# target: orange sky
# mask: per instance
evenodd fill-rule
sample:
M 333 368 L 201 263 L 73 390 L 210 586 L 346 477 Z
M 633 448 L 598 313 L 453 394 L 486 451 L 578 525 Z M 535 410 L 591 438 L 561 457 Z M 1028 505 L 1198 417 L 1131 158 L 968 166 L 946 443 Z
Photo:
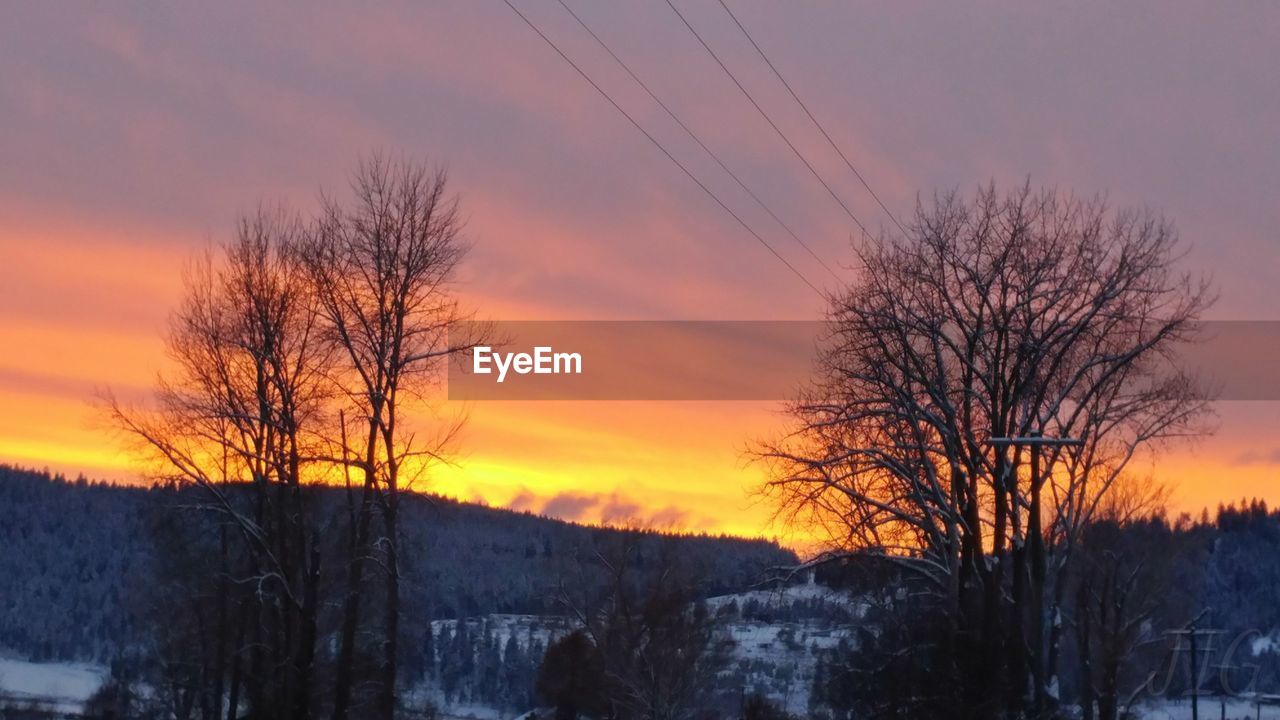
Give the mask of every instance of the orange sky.
M 184 263 L 206 244 L 229 237 L 236 215 L 266 198 L 310 209 L 320 188 L 339 188 L 358 156 L 378 148 L 446 162 L 463 202 L 474 250 L 463 271 L 462 293 L 487 316 L 501 319 L 811 319 L 821 311 L 819 300 L 661 156 L 500 4 L 447 1 L 429 5 L 326 5 L 300 19 L 286 8 L 23 6 L 0 34 L 0 461 L 129 480 L 134 467 L 90 403 L 101 387 L 140 400 L 164 362 L 162 336 Z M 1223 292 L 1216 319 L 1278 319 L 1280 128 L 1280 9 L 1242 6 L 1039 8 L 991 5 L 960 9 L 743 4 L 737 11 L 890 206 L 905 215 L 919 194 L 986 181 L 1050 183 L 1166 211 L 1192 247 L 1187 266 L 1213 274 Z M 434 474 L 428 489 L 590 521 L 634 515 L 657 524 L 768 535 L 768 507 L 749 501 L 760 471 L 742 461 L 745 445 L 780 428 L 776 403 L 562 403 L 474 403 L 459 465 Z M 846 261 L 850 222 L 661 6 L 574 5 L 833 267 Z M 1180 509 L 1260 494 L 1279 504 L 1278 403 L 1221 403 L 1221 433 L 1162 457 L 1152 469 L 1176 485 Z M 824 271 L 775 229 L 550 2 L 520 5 L 809 277 Z M 873 230 L 886 220 L 712 4 L 686 4 L 691 18 Z

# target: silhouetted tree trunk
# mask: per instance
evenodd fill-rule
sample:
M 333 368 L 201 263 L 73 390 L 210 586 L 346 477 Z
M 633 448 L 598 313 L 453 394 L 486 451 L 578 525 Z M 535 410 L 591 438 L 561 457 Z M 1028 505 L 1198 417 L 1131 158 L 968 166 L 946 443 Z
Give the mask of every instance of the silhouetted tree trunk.
M 394 717 L 399 654 L 401 576 L 398 507 L 401 489 L 430 463 L 442 458 L 458 427 L 451 423 L 429 438 L 403 431 L 399 417 L 405 393 L 416 391 L 437 378 L 450 355 L 468 350 L 470 344 L 449 336 L 465 318 L 450 293 L 454 272 L 465 253 L 456 201 L 447 194 L 445 176 L 408 163 L 391 163 L 378 156 L 360 166 L 353 179 L 354 199 L 347 205 L 326 199 L 324 215 L 303 252 L 333 342 L 342 349 L 346 366 L 338 378 L 349 404 L 348 415 L 363 425 L 355 445 L 343 428 L 342 462 L 361 470 L 364 482 L 348 560 L 348 587 L 335 688 L 334 720 L 345 720 L 350 710 L 351 663 L 354 658 L 366 556 L 379 553 L 385 574 L 381 656 L 375 715 L 386 720 Z
M 187 295 L 174 317 L 167 343 L 176 371 L 161 383 L 154 412 L 132 411 L 112 402 L 114 420 L 153 456 L 163 478 L 195 489 L 204 509 L 219 521 L 214 529 L 193 523 L 189 529 L 216 533 L 217 541 L 195 543 L 216 559 L 211 599 L 196 594 L 177 599 L 180 607 L 190 604 L 195 620 L 210 640 L 192 651 L 206 655 L 195 663 L 210 670 L 198 690 L 205 717 L 219 717 L 226 683 L 231 682 L 233 698 L 242 690 L 258 716 L 302 719 L 311 716 L 309 686 L 315 654 L 317 603 L 308 601 L 320 571 L 316 522 L 303 500 L 303 462 L 323 422 L 323 407 L 329 392 L 323 373 L 329 350 L 317 331 L 318 313 L 315 297 L 293 250 L 301 231 L 300 221 L 282 211 L 262 210 L 240 222 L 238 237 L 217 257 L 209 256 L 187 277 Z M 235 646 L 229 668 L 224 648 L 232 635 L 229 595 L 248 620 L 248 675 L 240 673 L 238 655 L 246 650 Z M 226 713 L 234 716 L 239 709 L 233 700 Z M 246 588 L 252 591 L 231 593 L 230 587 Z
M 1149 681 L 1149 666 L 1137 661 L 1140 646 L 1153 639 L 1154 631 L 1147 626 L 1159 609 L 1169 610 L 1167 597 L 1177 564 L 1182 561 L 1183 546 L 1161 517 L 1118 519 L 1109 518 L 1100 519 L 1083 530 L 1075 558 L 1075 601 L 1071 611 L 1075 632 L 1081 689 L 1080 705 L 1086 717 L 1100 720 L 1117 720 L 1125 700 Z

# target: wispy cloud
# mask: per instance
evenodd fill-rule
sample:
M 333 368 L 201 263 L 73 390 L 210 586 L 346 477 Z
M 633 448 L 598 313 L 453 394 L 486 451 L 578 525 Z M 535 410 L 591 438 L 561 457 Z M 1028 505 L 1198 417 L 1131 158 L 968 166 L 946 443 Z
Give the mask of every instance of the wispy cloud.
M 1231 465 L 1238 466 L 1273 465 L 1280 465 L 1280 447 L 1267 450 L 1247 450 L 1239 454 L 1232 460 Z
M 520 490 L 507 504 L 508 508 L 576 522 L 677 531 L 714 529 L 718 524 L 711 519 L 671 504 L 646 506 L 641 500 L 629 497 L 615 490 L 609 493 L 597 493 L 566 491 L 543 497 L 526 488 Z

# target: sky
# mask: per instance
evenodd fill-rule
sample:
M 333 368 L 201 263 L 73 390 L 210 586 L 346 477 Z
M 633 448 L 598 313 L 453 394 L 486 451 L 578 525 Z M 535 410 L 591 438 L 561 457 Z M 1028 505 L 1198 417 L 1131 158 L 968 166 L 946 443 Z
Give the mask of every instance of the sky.
M 672 164 L 500 0 L 423 3 L 201 4 L 26 3 L 10 8 L 0 32 L 0 461 L 124 481 L 137 480 L 137 467 L 92 401 L 104 388 L 141 403 L 165 365 L 163 337 L 186 264 L 205 247 L 229 239 L 237 216 L 267 201 L 310 211 L 322 191 L 341 192 L 356 161 L 376 151 L 446 166 L 462 204 L 472 250 L 458 278 L 461 297 L 485 316 L 497 319 L 809 320 L 821 316 L 822 301 Z M 1018 3 L 759 3 L 729 0 L 731 8 L 889 208 L 901 216 L 937 192 L 1027 182 L 1161 211 L 1176 224 L 1187 246 L 1186 267 L 1211 276 L 1221 293 L 1210 319 L 1280 320 L 1280 6 L 1260 3 L 1088 3 L 1031 7 Z M 636 520 L 666 527 L 788 538 L 753 491 L 764 477 L 743 450 L 785 426 L 778 402 L 476 402 L 455 463 L 424 478 L 423 489 L 587 522 Z M 565 2 L 848 283 L 853 224 L 665 4 Z M 1280 505 L 1280 402 L 1219 402 L 1217 435 L 1143 459 L 1144 469 L 1175 485 L 1175 508 L 1189 510 L 1255 494 Z M 826 290 L 837 283 L 709 160 L 554 0 L 512 0 L 528 17 L 805 276 Z M 676 0 L 677 6 L 868 229 L 877 233 L 890 223 L 715 1 Z

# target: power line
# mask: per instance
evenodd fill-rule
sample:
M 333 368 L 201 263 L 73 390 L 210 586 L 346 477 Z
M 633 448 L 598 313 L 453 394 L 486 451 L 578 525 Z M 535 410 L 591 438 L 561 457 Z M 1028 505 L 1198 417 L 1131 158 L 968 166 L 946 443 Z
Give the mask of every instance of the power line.
M 864 234 L 871 234 L 848 206 L 831 187 L 754 98 L 751 94 L 673 3 L 672 0 L 666 0 L 666 4 L 674 11 L 681 21 L 733 82 L 757 111 L 775 131 L 783 141 L 830 194 Z
M 781 227 L 839 283 L 840 278 L 830 266 L 805 243 L 791 227 L 786 223 L 732 170 L 721 159 L 686 123 L 681 120 L 678 116 L 610 47 L 607 43 L 594 32 L 564 0 L 556 0 L 578 23 L 649 96 L 653 99 L 690 138 L 705 152 Z
M 739 29 L 794 99 L 846 165 L 858 179 L 884 212 L 903 234 L 907 234 L 906 230 L 840 148 L 816 117 L 802 100 L 750 34 L 729 7 L 724 0 L 717 0 Z
M 672 162 L 773 255 L 803 282 L 821 297 L 825 298 L 822 292 L 811 281 L 780 254 L 758 233 L 753 229 L 646 130 L 598 84 L 569 57 L 561 49 L 509 0 L 502 0 L 505 4 L 567 63 Z

